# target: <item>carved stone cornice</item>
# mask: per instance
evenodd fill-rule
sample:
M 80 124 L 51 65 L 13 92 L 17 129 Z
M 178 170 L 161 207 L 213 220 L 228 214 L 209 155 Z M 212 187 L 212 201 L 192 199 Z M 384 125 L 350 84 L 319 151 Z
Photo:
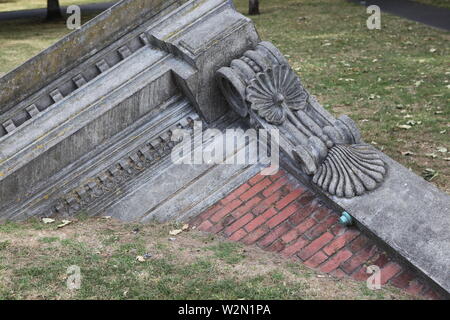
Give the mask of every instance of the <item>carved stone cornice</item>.
M 175 142 L 172 138 L 173 130 L 178 129 L 182 129 L 192 131 L 194 121 L 200 120 L 196 114 L 194 117 L 188 116 L 183 118 L 170 128 L 143 144 L 112 164 L 109 168 L 93 176 L 85 178 L 85 180 L 80 182 L 79 186 L 54 202 L 52 210 L 54 214 L 72 215 L 88 207 L 92 202 L 97 201 L 101 198 L 115 193 L 127 182 L 137 177 L 142 172 L 152 167 L 159 161 L 170 154 L 175 145 L 181 142 L 181 140 Z
M 241 117 L 248 118 L 250 124 L 256 127 L 268 129 L 280 129 L 280 148 L 294 159 L 305 173 L 310 176 L 312 181 L 328 194 L 350 198 L 375 189 L 382 182 L 387 171 L 386 164 L 382 161 L 378 151 L 361 141 L 360 133 L 354 122 L 347 116 L 341 116 L 336 119 L 327 112 L 303 86 L 300 80 L 279 50 L 269 42 L 261 42 L 252 50 L 246 51 L 241 58 L 233 60 L 229 67 L 224 67 L 218 70 L 217 77 L 222 92 L 230 105 Z

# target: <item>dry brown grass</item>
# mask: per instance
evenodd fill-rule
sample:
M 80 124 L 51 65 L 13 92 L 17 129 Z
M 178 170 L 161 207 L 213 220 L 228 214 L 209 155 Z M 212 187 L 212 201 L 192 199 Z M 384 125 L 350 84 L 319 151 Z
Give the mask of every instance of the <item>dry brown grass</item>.
M 318 273 L 305 267 L 299 263 L 287 260 L 276 254 L 268 253 L 255 246 L 244 246 L 226 241 L 219 237 L 192 230 L 177 235 L 175 241 L 170 241 L 169 231 L 178 226 L 171 224 L 138 225 L 139 231 L 132 232 L 137 226 L 110 219 L 91 218 L 77 220 L 60 230 L 55 227 L 56 223 L 44 224 L 38 220 L 25 223 L 11 223 L 0 225 L 0 298 L 5 299 L 209 299 L 377 299 L 413 299 L 389 285 L 378 291 L 367 290 L 365 284 L 349 279 L 339 279 Z M 66 288 L 67 267 L 71 265 L 80 265 L 82 276 L 82 286 L 80 290 L 71 291 Z M 143 262 L 136 261 L 136 256 L 150 253 L 152 257 Z

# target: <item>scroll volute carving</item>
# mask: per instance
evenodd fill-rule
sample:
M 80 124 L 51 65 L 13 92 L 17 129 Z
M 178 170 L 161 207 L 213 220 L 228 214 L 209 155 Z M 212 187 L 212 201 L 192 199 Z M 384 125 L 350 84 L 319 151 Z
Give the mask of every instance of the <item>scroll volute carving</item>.
M 295 159 L 304 172 L 311 176 L 312 181 L 328 193 L 340 197 L 353 197 L 374 189 L 382 182 L 386 173 L 386 166 L 375 149 L 361 142 L 360 134 L 354 122 L 345 115 L 335 119 L 307 91 L 284 57 L 275 46 L 268 42 L 261 42 L 252 50 L 247 51 L 241 58 L 233 60 L 229 67 L 224 67 L 218 70 L 217 75 L 218 83 L 229 104 L 241 117 L 248 118 L 251 124 L 256 127 L 270 129 L 278 128 L 280 132 L 280 147 Z

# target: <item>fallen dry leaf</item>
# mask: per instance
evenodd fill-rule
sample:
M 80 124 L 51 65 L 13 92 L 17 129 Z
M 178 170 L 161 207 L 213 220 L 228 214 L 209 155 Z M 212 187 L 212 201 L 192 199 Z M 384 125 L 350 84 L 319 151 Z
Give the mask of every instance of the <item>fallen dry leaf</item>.
M 176 230 L 172 230 L 168 233 L 171 235 L 175 235 L 173 236 L 177 235 L 183 231 L 184 230 L 178 229 L 174 229 Z
M 42 222 L 45 224 L 53 223 L 55 220 L 50 218 L 42 218 Z
M 57 228 L 61 228 L 66 226 L 72 222 L 73 221 L 67 220 L 63 220 L 61 221 L 62 223 L 58 225 L 57 224 Z
M 138 256 L 137 255 L 136 260 L 140 262 L 144 262 L 147 260 L 142 256 Z
M 438 171 L 435 170 L 431 168 L 427 168 L 423 170 L 422 175 L 425 179 L 425 180 L 430 181 L 435 178 L 438 174 Z

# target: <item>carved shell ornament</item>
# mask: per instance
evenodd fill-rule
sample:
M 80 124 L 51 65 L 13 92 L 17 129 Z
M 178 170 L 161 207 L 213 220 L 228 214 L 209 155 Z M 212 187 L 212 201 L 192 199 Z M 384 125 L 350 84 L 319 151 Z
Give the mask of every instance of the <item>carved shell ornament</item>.
M 312 181 L 328 194 L 349 198 L 362 194 L 366 191 L 374 190 L 383 180 L 386 173 L 385 163 L 381 159 L 379 154 L 370 145 L 358 142 L 354 144 L 342 143 L 330 136 L 329 139 L 335 140 L 326 146 L 326 155 L 319 165 L 316 171 L 312 173 Z M 292 111 L 304 110 L 308 99 L 308 94 L 301 84 L 300 80 L 295 73 L 288 65 L 280 64 L 257 74 L 248 84 L 246 91 L 246 98 L 252 110 L 256 112 L 259 117 L 274 125 L 282 125 L 288 118 L 296 127 L 305 129 L 303 121 L 295 116 Z M 322 132 L 321 136 L 330 132 L 329 128 Z
M 249 120 L 250 125 L 263 128 L 280 127 L 280 146 L 310 178 L 312 182 L 330 195 L 350 198 L 375 189 L 381 184 L 387 173 L 387 166 L 379 152 L 371 146 L 362 142 L 359 130 L 354 122 L 347 115 L 336 118 L 329 114 L 303 86 L 298 76 L 291 68 L 281 52 L 269 42 L 261 42 L 252 49 L 246 51 L 242 57 L 233 60 L 228 67 L 222 67 L 217 73 L 220 89 L 230 105 L 237 114 Z
M 264 119 L 271 124 L 280 125 L 285 121 L 287 114 L 291 112 L 290 110 L 297 110 L 304 109 L 307 99 L 307 95 L 294 71 L 288 65 L 275 65 L 274 67 L 263 72 L 257 74 L 247 87 L 246 94 L 246 98 L 249 103 L 252 110 L 257 112 L 258 116 Z
M 374 190 L 383 180 L 386 173 L 385 163 L 381 159 L 377 151 L 369 145 L 365 144 L 355 144 L 351 145 L 345 144 L 337 144 L 330 149 L 327 156 L 313 177 L 312 181 L 322 189 L 330 194 L 340 197 L 346 197 L 348 198 L 363 194 L 366 191 Z

